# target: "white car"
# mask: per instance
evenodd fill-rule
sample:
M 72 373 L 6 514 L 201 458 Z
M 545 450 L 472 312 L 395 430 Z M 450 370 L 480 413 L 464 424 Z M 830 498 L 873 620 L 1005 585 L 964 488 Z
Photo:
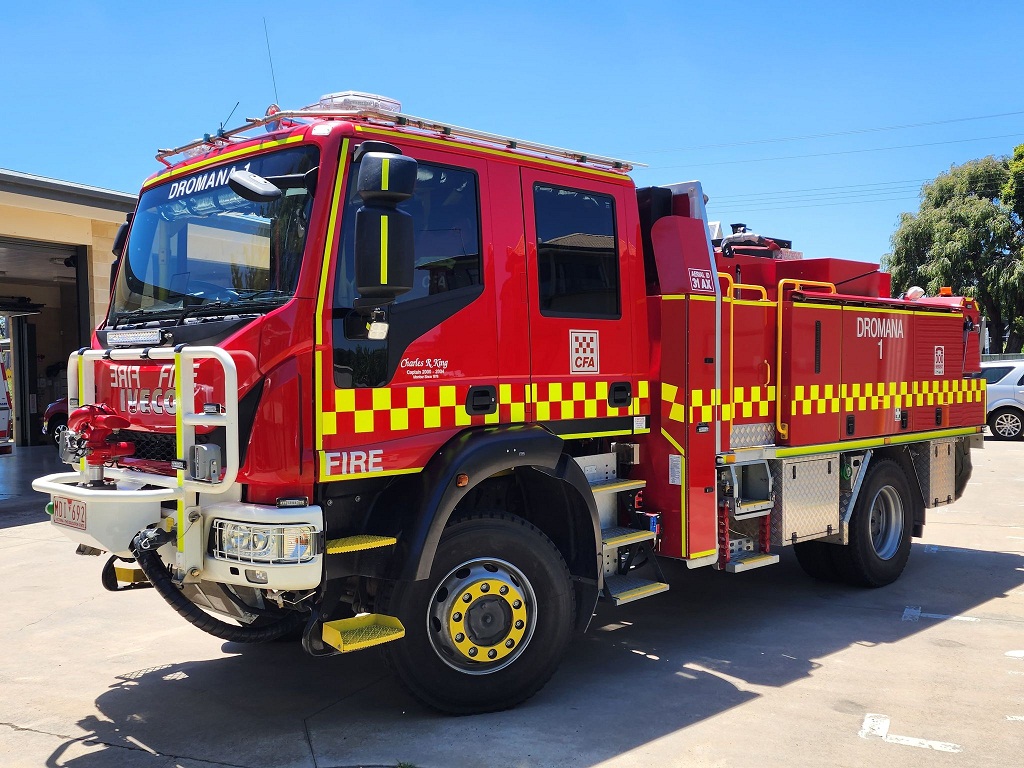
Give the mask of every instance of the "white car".
M 997 440 L 1024 439 L 1024 360 L 1001 360 L 982 363 L 982 376 L 987 382 L 987 422 L 992 435 Z

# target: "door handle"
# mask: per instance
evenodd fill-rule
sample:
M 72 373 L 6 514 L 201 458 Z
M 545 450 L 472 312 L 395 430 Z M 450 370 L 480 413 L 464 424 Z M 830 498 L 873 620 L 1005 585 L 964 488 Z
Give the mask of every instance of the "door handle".
M 631 403 L 632 399 L 631 390 L 631 382 L 615 382 L 610 385 L 608 399 L 609 406 L 618 408 L 621 407 L 628 407 Z
M 467 397 L 465 405 L 467 412 L 471 415 L 481 415 L 492 414 L 497 411 L 497 392 L 494 386 L 486 385 L 488 386 L 475 386 L 470 388 Z

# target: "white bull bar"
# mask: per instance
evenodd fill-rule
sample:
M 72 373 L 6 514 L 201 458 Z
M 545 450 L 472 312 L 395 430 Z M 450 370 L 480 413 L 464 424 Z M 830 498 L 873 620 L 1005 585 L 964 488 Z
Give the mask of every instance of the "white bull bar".
M 78 471 L 52 474 L 34 480 L 32 485 L 35 490 L 60 499 L 59 503 L 82 502 L 88 511 L 88 526 L 79 529 L 65 525 L 60 527 L 72 540 L 127 556 L 131 538 L 142 528 L 162 522 L 161 502 L 177 501 L 177 566 L 183 574 L 199 575 L 203 565 L 203 526 L 198 505 L 198 494 L 224 494 L 233 487 L 239 470 L 237 369 L 231 356 L 219 347 L 179 345 L 175 347 L 132 348 L 105 350 L 80 350 L 71 355 L 68 362 L 69 408 L 95 403 L 95 369 L 100 361 L 173 362 L 175 375 L 176 458 L 186 461 L 196 443 L 196 426 L 225 427 L 225 452 L 222 475 L 215 481 L 196 480 L 179 464 L 175 477 L 116 467 L 105 467 L 104 476 L 116 482 L 114 487 L 87 487 L 88 478 L 85 459 L 81 460 Z M 224 402 L 210 412 L 195 407 L 195 364 L 203 360 L 216 360 L 223 370 Z M 142 489 L 145 485 L 158 487 Z

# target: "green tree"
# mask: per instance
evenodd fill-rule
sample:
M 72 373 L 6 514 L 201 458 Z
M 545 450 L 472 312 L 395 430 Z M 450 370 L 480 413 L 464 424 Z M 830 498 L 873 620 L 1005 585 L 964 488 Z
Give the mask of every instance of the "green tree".
M 1011 210 L 1014 224 L 1020 237 L 1024 228 L 1024 143 L 1016 147 L 1013 155 L 1008 164 L 1008 177 L 1002 188 L 1001 194 L 1003 201 Z
M 884 258 L 892 275 L 894 291 L 898 293 L 918 284 L 934 296 L 942 286 L 951 286 L 955 292 L 977 299 L 988 321 L 991 352 L 1002 351 L 1004 335 L 1009 334 L 1005 351 L 1019 352 L 1024 341 L 1024 241 L 1020 227 L 1020 217 L 1004 200 L 1006 187 L 1012 183 L 1011 161 L 990 156 L 953 167 L 922 187 L 922 200 L 917 214 L 903 213 L 898 227 L 892 238 L 893 251 Z M 1017 187 L 1024 195 L 1024 147 L 1019 147 L 1021 167 Z

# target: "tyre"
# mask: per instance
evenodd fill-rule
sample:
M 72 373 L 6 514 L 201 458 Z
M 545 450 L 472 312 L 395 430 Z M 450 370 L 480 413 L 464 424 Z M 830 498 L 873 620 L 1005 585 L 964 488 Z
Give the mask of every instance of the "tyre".
M 913 525 L 913 506 L 915 502 L 906 476 L 900 465 L 891 460 L 881 460 L 869 468 L 849 523 L 849 545 L 835 548 L 832 553 L 838 572 L 851 585 L 875 588 L 890 584 L 900 576 L 909 558 Z
M 67 428 L 67 417 L 64 415 L 57 415 L 52 417 L 47 427 L 47 433 L 59 450 L 60 447 L 60 440 L 63 433 Z
M 806 574 L 817 580 L 828 582 L 842 581 L 842 577 L 833 558 L 833 552 L 837 549 L 838 545 L 817 541 L 796 542 L 793 546 L 793 550 L 798 562 Z
M 1024 434 L 1024 413 L 1012 407 L 1005 407 L 996 410 L 989 416 L 988 423 L 993 438 L 997 440 L 1019 440 Z
M 441 537 L 428 580 L 392 583 L 381 592 L 381 612 L 400 618 L 406 630 L 405 638 L 381 647 L 386 662 L 410 692 L 424 704 L 447 713 L 464 714 L 502 710 L 517 705 L 537 692 L 553 674 L 569 641 L 574 618 L 574 595 L 569 572 L 557 548 L 542 532 L 521 518 L 497 512 L 462 518 L 451 524 Z

